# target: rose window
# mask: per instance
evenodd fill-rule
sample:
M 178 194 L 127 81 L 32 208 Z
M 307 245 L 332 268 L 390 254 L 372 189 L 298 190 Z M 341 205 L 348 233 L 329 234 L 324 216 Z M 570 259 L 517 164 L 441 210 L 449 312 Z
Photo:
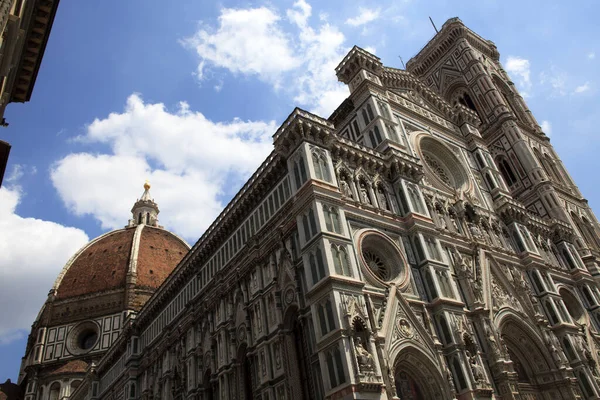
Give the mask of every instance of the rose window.
M 389 269 L 384 261 L 379 255 L 372 252 L 368 250 L 363 251 L 363 256 L 366 263 L 369 269 L 381 280 L 386 281 L 389 279 Z
M 427 172 L 429 172 L 437 186 L 442 189 L 449 190 L 469 191 L 470 183 L 467 170 L 461 161 L 457 153 L 458 150 L 452 150 L 440 141 L 428 135 L 423 135 L 418 143 L 419 153 Z
M 406 264 L 400 249 L 394 241 L 386 235 L 380 233 L 373 230 L 369 230 L 360 235 L 359 244 L 359 253 L 361 257 L 362 265 L 362 269 L 366 277 L 370 279 L 372 283 L 377 284 L 384 282 L 395 282 L 401 285 L 407 282 L 408 278 Z
M 440 162 L 429 154 L 424 152 L 423 157 L 426 163 L 431 169 L 437 177 L 449 186 L 453 187 L 453 183 L 450 177 L 450 174 Z

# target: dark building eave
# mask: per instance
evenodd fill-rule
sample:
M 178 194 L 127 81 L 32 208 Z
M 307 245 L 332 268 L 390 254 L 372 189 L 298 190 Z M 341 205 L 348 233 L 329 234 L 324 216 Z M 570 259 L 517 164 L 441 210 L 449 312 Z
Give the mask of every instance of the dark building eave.
M 18 64 L 18 68 L 11 94 L 10 102 L 25 102 L 30 100 L 35 83 L 41 64 L 54 20 L 57 11 L 59 0 L 40 0 L 35 3 L 35 8 L 32 13 L 24 43 L 24 48 Z M 45 23 L 41 22 L 37 17 L 44 18 L 43 14 L 47 14 Z M 42 38 L 40 42 L 39 39 L 40 34 Z M 43 10 L 50 8 L 50 11 Z M 43 27 L 38 26 L 43 23 Z M 43 29 L 43 33 L 39 32 Z M 31 58 L 35 58 L 34 62 Z
M 4 141 L 0 140 L 0 188 L 2 185 L 2 183 L 6 168 L 11 147 L 12 146 L 8 143 Z

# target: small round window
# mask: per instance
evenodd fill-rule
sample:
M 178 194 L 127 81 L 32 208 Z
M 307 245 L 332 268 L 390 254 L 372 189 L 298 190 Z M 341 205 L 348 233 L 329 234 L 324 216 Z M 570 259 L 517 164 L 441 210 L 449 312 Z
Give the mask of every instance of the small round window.
M 97 340 L 98 336 L 97 332 L 92 330 L 86 330 L 79 335 L 78 340 L 78 347 L 83 350 L 88 350 L 92 348 L 95 344 Z
M 406 273 L 405 262 L 400 250 L 388 237 L 378 232 L 369 230 L 362 233 L 359 238 L 359 245 L 362 261 L 368 276 L 374 277 L 376 281 L 390 282 L 393 281 L 404 281 L 406 278 Z
M 99 329 L 97 324 L 91 321 L 86 321 L 75 326 L 68 335 L 67 344 L 68 351 L 72 354 L 77 355 L 86 353 L 92 350 L 98 341 L 99 333 Z

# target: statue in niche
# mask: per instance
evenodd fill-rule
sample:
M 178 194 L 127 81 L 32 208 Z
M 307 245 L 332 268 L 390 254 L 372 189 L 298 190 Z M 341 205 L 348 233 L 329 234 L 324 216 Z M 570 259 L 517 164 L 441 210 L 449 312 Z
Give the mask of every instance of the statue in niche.
M 357 361 L 359 365 L 360 372 L 370 372 L 374 371 L 374 361 L 373 357 L 369 352 L 364 346 L 366 346 L 362 342 L 362 338 L 358 335 L 355 339 L 355 349 Z
M 496 339 L 496 336 L 491 328 L 491 322 L 487 319 L 484 325 L 484 330 L 490 350 L 492 354 L 493 355 L 497 357 L 501 356 L 500 347 Z
M 377 188 L 377 192 L 378 200 L 380 208 L 385 210 L 390 211 L 389 205 L 387 199 L 385 192 L 385 190 L 380 184 Z
M 395 380 L 392 368 L 388 366 L 387 369 L 387 371 L 389 383 L 390 384 L 389 391 L 393 398 L 397 396 L 397 392 L 396 387 Z
M 546 344 L 548 348 L 553 359 L 559 367 L 566 364 L 565 358 L 560 349 L 562 349 L 558 339 L 555 334 L 551 331 L 545 331 L 544 338 Z
M 483 288 L 482 279 L 479 273 L 478 275 L 475 279 L 472 284 L 473 293 L 475 302 L 482 302 L 483 300 Z
M 353 194 L 350 186 L 347 181 L 347 178 L 344 174 L 340 179 L 340 184 L 341 192 L 343 196 L 348 198 L 353 199 Z
M 482 239 L 484 239 L 480 229 L 475 223 L 470 223 L 468 224 L 471 235 L 472 235 L 473 239 L 481 241 L 485 241 Z
M 365 204 L 372 205 L 372 203 L 368 193 L 368 189 L 366 184 L 364 181 L 360 181 L 359 185 L 359 189 L 361 202 Z
M 484 370 L 482 366 L 478 361 L 476 352 L 472 354 L 467 350 L 467 355 L 474 380 L 477 386 L 482 386 L 485 382 L 485 375 Z

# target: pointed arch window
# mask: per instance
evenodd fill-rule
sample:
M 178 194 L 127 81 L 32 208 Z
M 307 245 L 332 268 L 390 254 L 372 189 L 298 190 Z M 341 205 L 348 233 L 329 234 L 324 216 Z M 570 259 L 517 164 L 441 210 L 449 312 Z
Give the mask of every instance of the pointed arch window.
M 302 157 L 298 157 L 294 162 L 294 168 L 293 166 L 294 174 L 294 178 L 296 186 L 296 189 L 299 189 L 306 180 L 307 180 L 306 169 L 304 162 L 304 160 Z
M 504 179 L 508 186 L 512 186 L 518 181 L 514 173 L 512 168 L 508 162 L 505 157 L 497 157 L 496 162 L 501 173 Z
M 382 141 L 382 137 L 378 126 L 376 125 L 375 125 L 372 130 L 369 131 L 369 137 L 371 144 L 373 148 L 377 147 Z
M 365 126 L 367 126 L 370 122 L 370 120 L 365 109 L 362 110 L 362 115 L 364 122 Z
M 138 215 L 138 225 L 141 224 L 142 224 L 142 215 L 141 211 Z
M 335 207 L 323 205 L 323 209 L 325 216 L 326 227 L 328 231 L 340 234 L 342 233 L 339 214 L 338 209 Z
M 348 254 L 346 249 L 344 245 L 339 245 L 331 244 L 331 250 L 334 263 L 335 272 L 339 275 L 349 276 L 352 277 L 352 273 L 350 269 Z
M 368 115 L 370 120 L 373 120 L 374 118 L 374 114 L 372 109 L 371 104 L 367 104 L 366 108 L 367 108 Z
M 332 304 L 330 299 L 327 300 L 318 304 L 318 309 L 317 311 L 321 333 L 322 337 L 336 328 L 336 327 Z
M 320 281 L 325 275 L 325 266 L 322 252 L 320 248 L 321 247 L 317 247 L 316 251 L 309 253 L 309 262 L 312 278 L 313 285 Z
M 315 170 L 315 176 L 316 178 L 324 181 L 331 182 L 331 176 L 330 172 L 326 153 L 322 150 L 314 147 L 311 151 L 314 170 Z

